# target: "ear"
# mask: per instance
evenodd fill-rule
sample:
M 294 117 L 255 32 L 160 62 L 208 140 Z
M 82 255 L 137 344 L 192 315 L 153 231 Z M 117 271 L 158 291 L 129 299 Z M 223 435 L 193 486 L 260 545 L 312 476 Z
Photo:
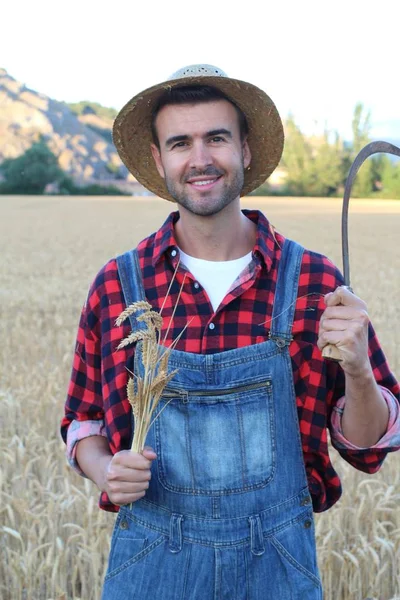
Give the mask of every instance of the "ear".
M 157 146 L 153 143 L 151 145 L 151 152 L 159 174 L 163 179 L 165 178 L 165 174 L 161 159 L 161 155 L 160 151 Z
M 246 170 L 249 166 L 251 162 L 251 152 L 248 144 L 247 137 L 246 138 L 242 143 L 243 161 L 244 167 Z

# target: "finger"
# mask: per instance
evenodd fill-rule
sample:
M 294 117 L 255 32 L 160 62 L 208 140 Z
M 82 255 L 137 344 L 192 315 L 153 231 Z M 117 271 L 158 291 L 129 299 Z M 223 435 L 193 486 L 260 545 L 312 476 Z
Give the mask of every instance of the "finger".
M 331 344 L 336 346 L 339 347 L 339 342 L 342 341 L 343 332 L 324 332 L 320 334 L 318 338 L 317 343 L 318 348 L 322 351 L 322 350 L 327 344 Z
M 145 456 L 139 453 L 134 452 L 127 450 L 118 452 L 114 457 L 112 461 L 118 464 L 122 465 L 128 468 L 143 469 L 147 470 L 151 468 L 152 460 Z
M 351 325 L 348 320 L 338 319 L 324 319 L 324 320 L 321 324 L 320 331 L 346 331 Z
M 119 494 L 128 494 L 141 493 L 149 488 L 149 481 L 141 482 L 113 481 L 109 482 L 108 490 L 112 495 Z
M 150 447 L 148 447 L 146 446 L 143 451 L 143 456 L 148 459 L 151 460 L 153 460 L 158 457 L 154 450 Z
M 353 336 L 347 331 L 325 331 L 321 333 L 318 339 L 317 344 L 321 350 L 325 345 L 330 344 L 337 346 L 339 348 L 346 348 L 349 350 L 355 347 L 355 341 Z
M 348 331 L 349 335 L 354 334 L 358 336 L 361 335 L 367 335 L 369 323 L 369 318 L 367 313 L 364 311 L 359 313 L 353 318 L 348 319 L 339 312 L 337 314 L 338 318 L 328 318 L 323 315 L 320 320 L 319 327 L 320 332 L 332 330 Z
M 365 302 L 349 290 L 348 286 L 339 286 L 334 292 L 328 293 L 325 297 L 325 304 L 328 306 L 332 306 L 341 304 L 347 306 L 363 306 L 363 308 L 366 308 Z
M 358 338 L 368 336 L 368 320 L 360 318 L 360 319 L 349 320 L 335 319 L 327 319 L 323 320 L 320 324 L 319 332 L 321 333 L 329 331 L 339 331 L 346 332 L 346 334 L 349 338 L 354 337 Z
M 107 474 L 108 481 L 129 482 L 143 482 L 151 480 L 151 469 L 144 470 L 140 469 L 129 468 L 118 466 L 113 467 L 115 468 L 110 468 Z
M 111 502 L 112 502 L 117 505 L 121 506 L 135 502 L 145 496 L 145 492 L 143 490 L 143 492 L 131 494 L 117 494 L 110 496 L 109 495 Z
M 321 320 L 332 319 L 357 320 L 359 318 L 363 318 L 367 314 L 366 311 L 358 307 L 350 306 L 338 305 L 340 306 L 331 306 L 325 309 L 325 310 L 321 316 Z

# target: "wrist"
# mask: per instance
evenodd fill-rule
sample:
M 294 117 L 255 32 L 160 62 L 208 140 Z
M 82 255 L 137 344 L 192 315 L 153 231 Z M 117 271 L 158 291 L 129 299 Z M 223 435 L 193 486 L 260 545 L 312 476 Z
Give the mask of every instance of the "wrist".
M 368 358 L 368 360 L 362 364 L 351 367 L 344 370 L 346 380 L 350 380 L 357 383 L 357 387 L 369 387 L 370 385 L 375 383 L 375 379 L 371 365 Z
M 83 439 L 78 442 L 76 446 L 76 456 L 77 462 L 83 473 L 93 481 L 101 491 L 104 491 L 107 483 L 107 473 L 109 464 L 113 457 L 106 438 L 102 436 L 95 435 Z
M 97 486 L 101 492 L 107 491 L 107 477 L 109 466 L 112 460 L 113 456 L 112 454 L 108 454 L 110 455 L 105 455 L 99 458 L 98 467 L 94 481 Z
M 346 375 L 345 380 L 345 396 L 347 409 L 353 407 L 361 412 L 358 418 L 362 421 L 365 419 L 369 420 L 373 419 L 373 412 L 380 406 L 387 408 L 387 404 L 375 379 L 372 369 L 370 368 L 359 372 L 356 376 L 350 375 Z

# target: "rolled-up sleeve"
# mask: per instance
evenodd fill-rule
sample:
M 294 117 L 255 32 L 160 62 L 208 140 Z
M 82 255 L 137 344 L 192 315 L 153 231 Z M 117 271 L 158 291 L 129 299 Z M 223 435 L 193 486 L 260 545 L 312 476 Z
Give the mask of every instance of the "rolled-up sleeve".
M 400 413 L 398 400 L 393 396 L 389 390 L 383 389 L 380 385 L 384 397 L 387 402 L 389 410 L 389 418 L 387 431 L 375 445 L 367 448 L 361 448 L 353 444 L 344 437 L 342 427 L 342 418 L 344 407 L 345 399 L 340 399 L 332 412 L 331 423 L 331 438 L 332 444 L 338 451 L 344 460 L 360 471 L 370 474 L 376 473 L 382 465 L 388 453 L 396 451 L 400 449 Z
M 400 406 L 397 400 L 389 390 L 379 385 L 383 397 L 388 405 L 389 416 L 387 429 L 385 433 L 375 445 L 368 448 L 362 448 L 355 445 L 344 437 L 342 426 L 342 417 L 344 410 L 346 400 L 344 396 L 338 400 L 332 412 L 331 421 L 331 437 L 333 445 L 338 449 L 359 451 L 372 450 L 376 450 L 395 451 L 400 449 Z
M 78 472 L 83 475 L 76 461 L 76 446 L 79 440 L 94 435 L 101 435 L 105 436 L 103 403 L 101 383 L 101 359 L 100 340 L 97 334 L 99 298 L 93 285 L 81 313 L 74 353 L 72 370 L 64 410 L 64 416 L 61 423 L 61 435 L 66 445 L 66 453 L 69 464 Z
M 66 452 L 68 461 L 71 467 L 82 476 L 87 477 L 80 468 L 76 458 L 76 446 L 79 441 L 88 437 L 95 436 L 100 436 L 107 437 L 103 420 L 92 420 L 78 421 L 74 420 L 69 426 L 67 431 Z

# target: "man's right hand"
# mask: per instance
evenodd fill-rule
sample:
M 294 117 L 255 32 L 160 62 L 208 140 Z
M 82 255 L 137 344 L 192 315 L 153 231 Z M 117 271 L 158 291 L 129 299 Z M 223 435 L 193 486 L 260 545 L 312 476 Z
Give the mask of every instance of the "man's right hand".
M 112 455 L 109 448 L 107 439 L 102 436 L 96 435 L 79 440 L 76 449 L 76 459 L 79 466 L 86 476 L 96 483 L 100 490 L 106 492 L 111 501 L 118 506 L 134 502 L 143 497 L 148 487 L 151 476 L 151 465 L 156 456 L 152 448 L 146 447 L 142 455 L 128 450 L 124 450 Z
M 151 476 L 151 465 L 156 456 L 155 452 L 150 448 L 145 448 L 141 454 L 127 450 L 120 451 L 113 456 L 109 462 L 105 476 L 104 490 L 112 502 L 117 505 L 125 505 L 136 501 L 143 497 L 148 489 Z

